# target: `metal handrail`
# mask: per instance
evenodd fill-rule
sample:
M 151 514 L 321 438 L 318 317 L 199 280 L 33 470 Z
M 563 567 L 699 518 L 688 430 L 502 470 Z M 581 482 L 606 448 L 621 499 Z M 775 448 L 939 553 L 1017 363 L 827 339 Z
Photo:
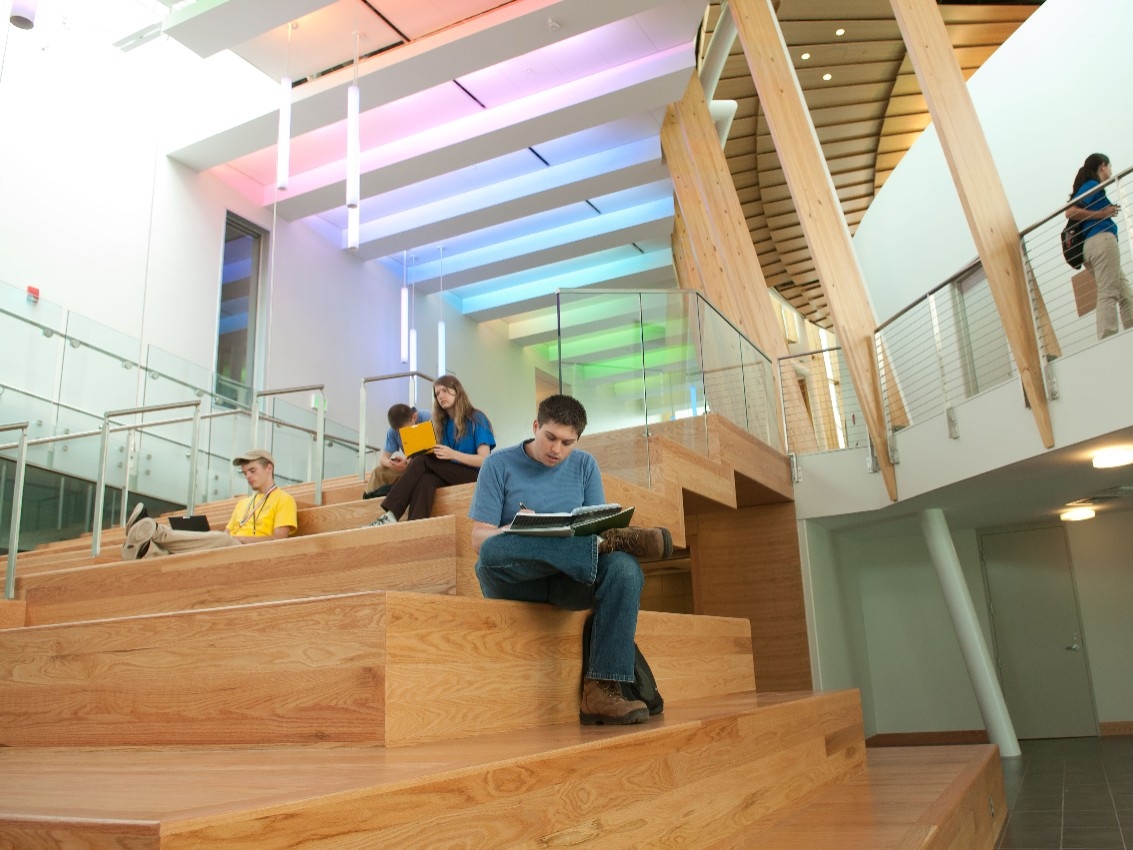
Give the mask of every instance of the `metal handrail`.
M 92 522 L 92 555 L 96 557 L 100 554 L 101 545 L 102 519 L 105 501 L 105 480 L 111 417 L 141 414 L 188 407 L 194 407 L 193 424 L 190 451 L 191 458 L 187 504 L 187 512 L 191 514 L 194 506 L 196 481 L 196 460 L 199 440 L 200 422 L 200 398 L 191 401 L 179 402 L 109 411 L 104 414 L 101 436 L 98 471 L 96 483 L 95 504 Z M 128 425 L 127 430 L 156 425 L 169 424 L 164 422 L 151 422 Z M 127 475 L 122 504 L 122 521 L 125 522 L 128 480 Z
M 258 438 L 259 410 L 259 400 L 264 397 L 307 392 L 318 393 L 315 399 L 316 415 L 315 437 L 317 448 L 315 455 L 315 468 L 313 476 L 315 483 L 314 502 L 316 506 L 322 505 L 322 484 L 325 456 L 325 417 L 326 409 L 325 384 L 320 384 L 259 391 L 255 393 L 252 408 L 251 438 L 254 446 Z
M 24 475 L 26 468 L 27 446 L 27 433 L 30 423 L 26 422 L 0 425 L 0 431 L 20 430 L 20 438 L 17 444 L 19 448 L 17 456 L 15 477 L 13 483 L 13 501 L 10 522 L 4 598 L 11 601 L 15 596 L 15 569 L 22 508 Z
M 359 465 L 359 479 L 364 480 L 366 476 L 366 451 L 369 447 L 366 440 L 367 414 L 367 385 L 370 383 L 394 379 L 407 378 L 412 379 L 416 377 L 426 380 L 431 384 L 435 382 L 436 378 L 418 371 L 408 371 L 361 378 L 360 391 L 358 443 Z
M 32 447 L 70 440 L 98 436 L 102 433 L 101 428 L 87 431 L 69 433 L 28 439 L 28 446 Z M 116 433 L 133 430 L 142 427 L 162 425 L 182 424 L 194 420 L 191 416 L 144 423 L 114 425 L 109 429 L 109 433 Z M 230 416 L 239 415 L 242 411 L 213 411 L 200 416 L 201 421 Z M 17 448 L 18 443 L 0 444 L 0 451 L 4 451 Z M 288 424 L 279 419 L 273 421 Z M 292 425 L 291 427 L 301 428 L 301 426 Z M 312 433 L 311 429 L 302 429 Z M 0 431 L 5 429 L 0 425 Z

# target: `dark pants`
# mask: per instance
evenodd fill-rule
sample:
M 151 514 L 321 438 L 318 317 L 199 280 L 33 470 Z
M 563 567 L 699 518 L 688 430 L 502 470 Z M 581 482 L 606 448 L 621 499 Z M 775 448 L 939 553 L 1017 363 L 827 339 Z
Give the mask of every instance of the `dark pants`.
M 467 466 L 448 460 L 439 460 L 431 454 L 423 454 L 412 459 L 403 475 L 394 485 L 381 504 L 382 508 L 400 518 L 408 506 L 410 520 L 429 518 L 435 492 L 439 487 L 476 482 L 480 468 Z

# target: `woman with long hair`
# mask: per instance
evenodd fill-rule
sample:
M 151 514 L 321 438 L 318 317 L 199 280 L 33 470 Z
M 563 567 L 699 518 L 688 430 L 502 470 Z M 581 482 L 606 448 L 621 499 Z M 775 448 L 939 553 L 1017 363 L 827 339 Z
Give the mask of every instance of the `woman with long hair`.
M 1113 219 L 1120 208 L 1111 203 L 1101 185 L 1113 177 L 1109 158 L 1100 152 L 1089 155 L 1076 175 L 1070 197 L 1076 202 L 1066 210 L 1067 218 L 1082 222 L 1081 237 L 1084 241 L 1084 263 L 1095 279 L 1097 290 L 1096 317 L 1097 337 L 1102 340 L 1118 331 L 1116 312 L 1120 313 L 1122 327 L 1128 329 L 1133 326 L 1133 291 L 1121 267 L 1116 224 Z
M 410 520 L 427 518 L 430 514 L 435 491 L 441 487 L 475 482 L 485 458 L 496 445 L 491 423 L 484 413 L 475 408 L 459 380 L 451 374 L 439 377 L 433 384 L 434 397 L 432 421 L 438 444 L 428 452 L 412 458 L 403 475 L 393 486 L 380 505 L 386 512 L 371 525 L 394 524 L 408 507 Z

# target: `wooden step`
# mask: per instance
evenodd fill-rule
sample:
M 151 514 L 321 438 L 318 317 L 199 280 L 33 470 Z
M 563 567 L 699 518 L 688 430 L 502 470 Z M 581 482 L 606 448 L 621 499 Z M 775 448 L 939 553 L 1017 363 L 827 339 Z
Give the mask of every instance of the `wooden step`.
M 89 535 L 82 545 L 54 545 L 19 555 L 16 573 L 21 576 L 100 563 L 113 563 L 120 560 L 120 548 L 124 538 L 124 529 L 116 528 L 104 532 L 102 554 L 96 557 L 91 555 Z M 297 512 L 297 536 L 302 536 L 365 527 L 383 513 L 380 499 L 358 499 L 315 507 L 300 507 Z M 442 488 L 437 492 L 431 512 L 432 516 L 463 516 L 468 513 L 475 484 Z M 210 525 L 215 529 L 224 528 L 232 511 L 228 507 L 216 521 L 210 515 Z
M 379 589 L 453 593 L 455 586 L 456 533 L 454 517 L 445 517 L 415 522 L 300 537 L 268 543 L 204 551 L 35 574 L 17 578 L 17 595 L 26 601 L 26 625 L 41 625 L 177 611 Z
M 728 848 L 790 850 L 843 850 L 847 848 L 869 848 L 873 850 L 993 850 L 1008 818 L 999 749 L 991 745 L 886 748 L 868 749 L 866 770 L 821 792 L 804 809 L 789 814 L 770 826 L 761 826 L 746 832 L 741 843 L 731 842 L 719 846 Z
M 576 721 L 584 612 L 566 612 L 544 605 L 435 595 L 378 591 L 264 604 L 0 631 L 0 746 L 249 744 L 346 742 L 397 745 Z M 636 640 L 653 668 L 667 703 L 754 689 L 754 675 L 747 621 L 642 611 Z
M 92 543 L 92 534 L 88 531 L 76 537 L 53 541 L 41 544 L 31 551 L 19 553 L 18 562 L 35 563 L 39 557 L 48 552 L 63 553 L 89 553 Z M 325 479 L 323 492 L 325 505 L 361 500 L 364 484 L 356 475 Z M 195 514 L 207 516 L 213 529 L 222 529 L 227 524 L 236 505 L 243 495 L 197 505 L 194 510 Z M 296 499 L 297 506 L 301 509 L 314 507 L 314 483 L 303 483 L 282 488 Z M 125 537 L 124 528 L 119 525 L 103 529 L 101 542 L 104 549 L 120 547 Z M 182 515 L 184 511 L 172 511 L 159 516 L 164 517 Z
M 762 696 L 750 692 L 669 705 L 663 715 L 637 727 L 581 727 L 575 722 L 390 750 L 364 747 L 306 747 L 241 749 L 0 749 L 0 841 L 19 847 L 80 847 L 84 848 L 274 850 L 303 847 L 495 850 L 524 847 L 707 847 L 739 837 L 763 821 L 800 808 L 831 783 L 849 780 L 864 767 L 860 711 L 856 691 Z M 496 699 L 497 711 L 511 703 L 503 694 Z

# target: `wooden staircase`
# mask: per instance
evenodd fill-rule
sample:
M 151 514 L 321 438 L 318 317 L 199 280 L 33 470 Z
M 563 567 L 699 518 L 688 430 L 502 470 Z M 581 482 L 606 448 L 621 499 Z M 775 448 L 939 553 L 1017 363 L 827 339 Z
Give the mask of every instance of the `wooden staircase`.
M 989 746 L 890 749 L 866 752 L 857 691 L 811 693 L 805 636 L 799 644 L 793 619 L 799 576 L 786 461 L 709 416 L 716 456 L 689 451 L 679 434 L 586 436 L 603 465 L 608 498 L 638 505 L 637 522 L 668 524 L 692 574 L 694 614 L 642 610 L 636 637 L 666 697 L 665 713 L 635 727 L 581 727 L 576 720 L 583 612 L 479 598 L 466 513 L 472 487 L 439 490 L 433 519 L 376 528 L 361 527 L 377 503 L 342 500 L 300 515 L 301 534 L 287 541 L 129 562 L 19 561 L 19 622 L 0 630 L 0 848 L 529 848 L 544 847 L 991 849 L 1007 815 L 997 751 Z M 630 482 L 608 474 L 620 455 L 649 457 L 649 479 Z M 674 569 L 665 563 L 644 566 L 650 578 Z M 760 620 L 773 607 L 773 626 Z

